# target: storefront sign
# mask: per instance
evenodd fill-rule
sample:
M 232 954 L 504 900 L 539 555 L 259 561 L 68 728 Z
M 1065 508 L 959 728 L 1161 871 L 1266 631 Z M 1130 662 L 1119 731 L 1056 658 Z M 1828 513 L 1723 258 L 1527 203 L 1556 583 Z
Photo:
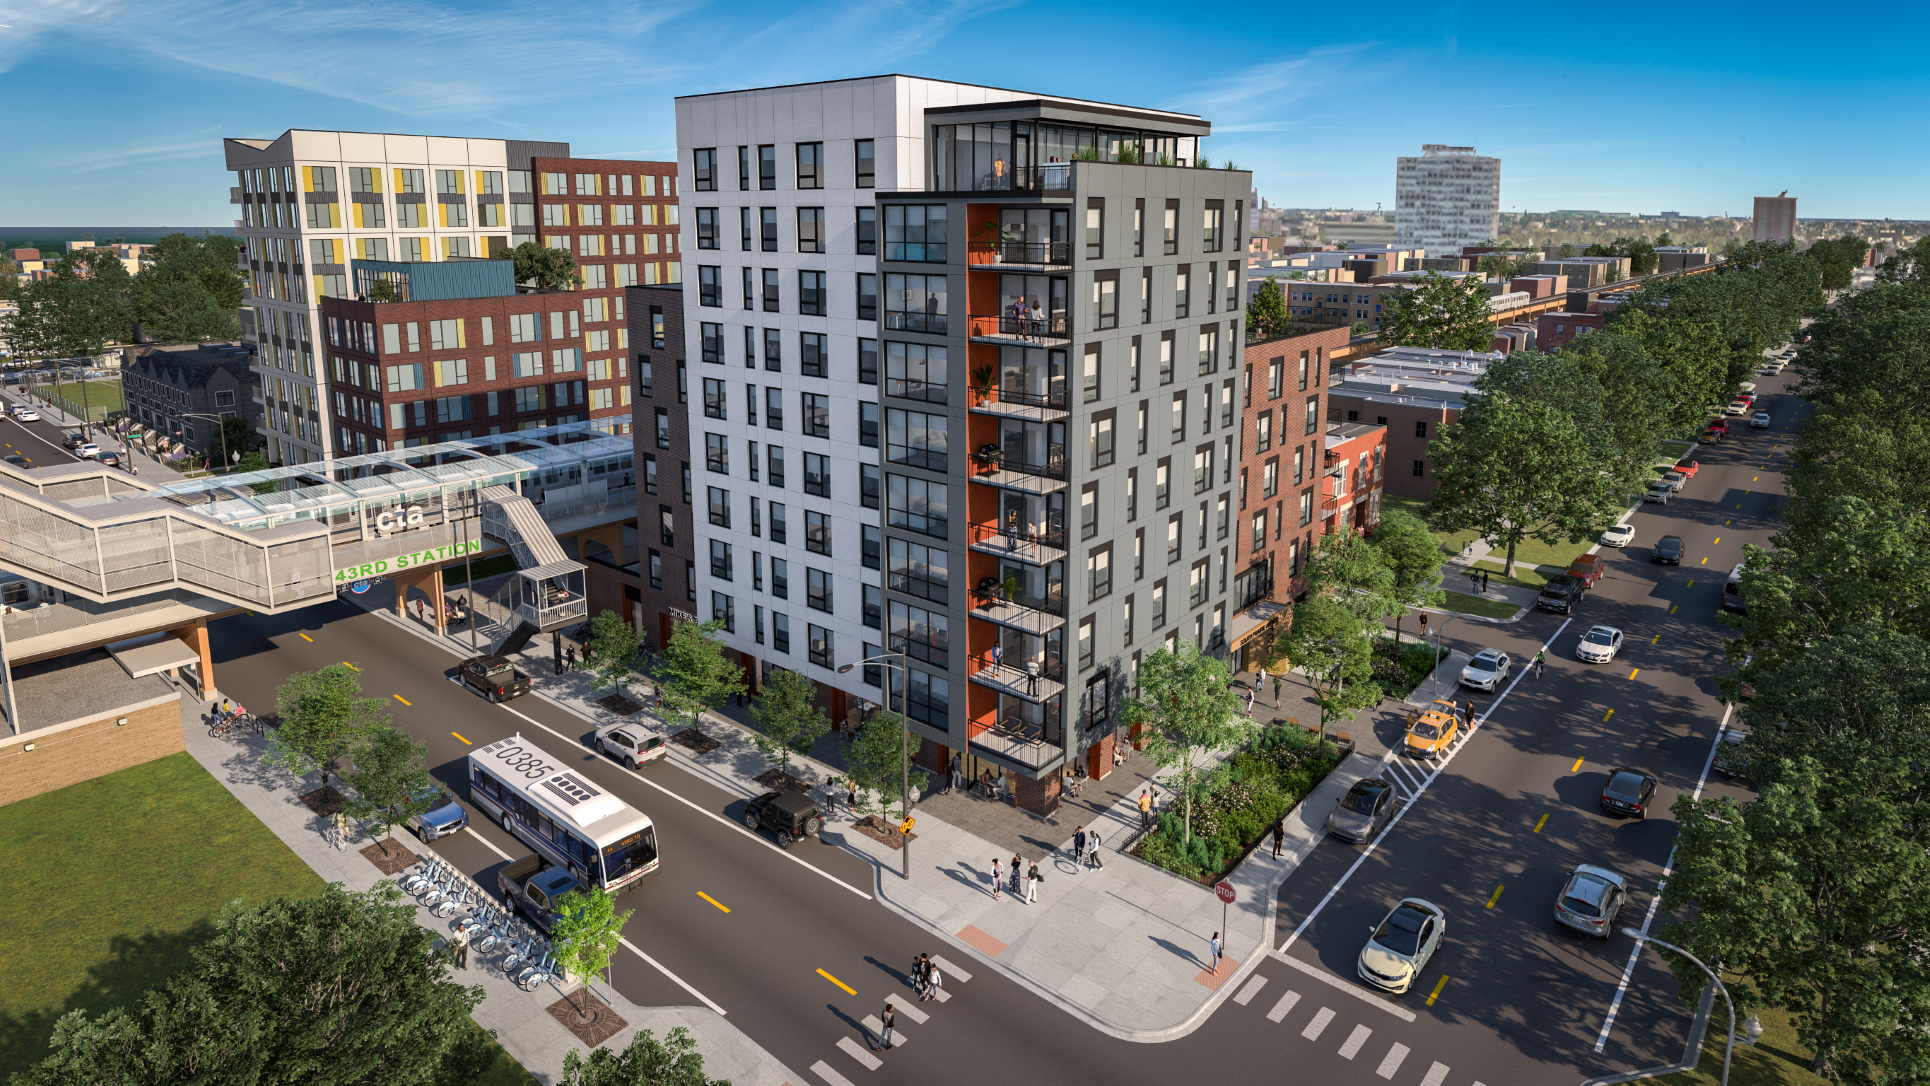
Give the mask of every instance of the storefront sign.
M 380 577 L 399 571 L 437 563 L 481 552 L 482 540 L 471 541 L 411 553 L 335 570 L 334 580 L 339 584 Z
M 683 621 L 694 622 L 698 621 L 695 615 L 686 612 L 674 607 L 670 607 L 666 609 L 672 617 Z

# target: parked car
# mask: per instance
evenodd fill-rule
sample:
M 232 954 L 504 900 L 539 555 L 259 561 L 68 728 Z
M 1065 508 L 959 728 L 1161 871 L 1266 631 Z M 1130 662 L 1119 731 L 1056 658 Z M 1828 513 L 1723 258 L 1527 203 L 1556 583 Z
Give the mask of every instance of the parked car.
M 1410 990 L 1429 960 L 1438 949 L 1446 928 L 1445 913 L 1437 906 L 1421 898 L 1403 898 L 1381 923 L 1370 928 L 1370 937 L 1360 954 L 1357 964 L 1357 974 L 1371 985 L 1394 994 L 1400 994 Z
M 1665 535 L 1658 540 L 1652 549 L 1652 561 L 1663 564 L 1680 565 L 1683 557 L 1684 548 L 1682 538 L 1675 535 Z
M 1699 471 L 1699 462 L 1691 458 L 1683 458 L 1676 461 L 1673 470 L 1681 474 L 1687 479 L 1693 479 Z
M 761 827 L 772 830 L 780 847 L 788 849 L 800 838 L 818 834 L 825 820 L 809 796 L 798 792 L 767 792 L 747 802 L 744 824 L 753 831 Z
M 633 771 L 642 765 L 665 758 L 668 749 L 663 738 L 638 724 L 620 724 L 602 727 L 597 733 L 594 745 L 600 751 Z
M 1747 610 L 1741 587 L 1741 581 L 1746 563 L 1737 563 L 1730 571 L 1725 582 L 1721 602 L 1722 609 L 1743 613 Z
M 1736 398 L 1749 405 L 1753 408 L 1758 400 L 1757 394 L 1753 391 L 1745 391 Z
M 1614 659 L 1623 642 L 1623 633 L 1617 628 L 1598 624 L 1584 634 L 1577 646 L 1577 658 L 1588 663 L 1607 663 Z
M 1725 413 L 1730 416 L 1739 416 L 1745 414 L 1749 409 L 1750 405 L 1749 401 L 1742 399 L 1735 399 L 1727 407 Z
M 1772 424 L 1771 416 L 1765 412 L 1757 412 L 1751 418 L 1750 425 L 1754 428 L 1770 428 Z
M 1372 840 L 1392 817 L 1398 805 L 1396 791 L 1389 782 L 1378 778 L 1365 778 L 1356 782 L 1338 802 L 1326 820 L 1325 829 L 1330 834 L 1356 844 L 1364 844 Z
M 1648 503 L 1666 504 L 1673 498 L 1674 490 L 1666 483 L 1658 480 L 1644 493 L 1644 501 Z
M 430 810 L 410 817 L 407 826 L 425 843 L 457 833 L 468 825 L 467 814 L 455 797 L 445 788 L 438 787 L 420 795 L 418 799 L 440 798 L 441 802 Z
M 101 465 L 110 466 L 118 466 L 120 459 L 119 454 L 110 450 L 99 452 L 96 458 Z
M 1660 480 L 1661 484 L 1669 487 L 1672 492 L 1679 492 L 1687 481 L 1687 477 L 1678 472 L 1671 471 L 1666 473 Z
M 15 420 L 21 422 L 34 422 L 39 420 L 38 412 L 34 409 L 25 405 L 16 405 L 12 413 Z
M 499 869 L 497 877 L 499 891 L 514 911 L 521 912 L 544 933 L 549 933 L 556 918 L 554 910 L 556 900 L 581 887 L 578 879 L 568 868 L 549 865 L 539 856 L 533 854 Z
M 1604 560 L 1599 554 L 1585 553 L 1572 560 L 1567 569 L 1567 574 L 1581 582 L 1584 589 L 1591 589 L 1600 581 L 1604 568 Z
M 16 468 L 24 470 L 28 469 L 31 465 L 27 458 L 20 454 L 16 453 L 10 453 L 0 458 L 0 460 Z
M 1624 523 L 1612 526 L 1603 533 L 1601 540 L 1603 545 L 1619 548 L 1625 547 L 1632 539 L 1635 531 L 1631 525 Z
M 1503 651 L 1491 649 L 1484 649 L 1472 657 L 1461 673 L 1460 682 L 1464 685 L 1492 692 L 1505 680 L 1511 668 L 1511 658 Z
M 1707 428 L 1719 431 L 1726 436 L 1730 428 L 1730 424 L 1726 418 L 1717 418 L 1708 423 Z
M 505 701 L 529 692 L 531 685 L 529 677 L 515 668 L 510 660 L 501 656 L 481 655 L 463 661 L 459 669 L 461 680 L 464 684 L 482 694 L 491 702 Z
M 1584 596 L 1585 585 L 1577 578 L 1564 574 L 1549 578 L 1536 598 L 1536 608 L 1570 615 Z
M 1608 939 L 1615 931 L 1615 920 L 1627 901 L 1628 889 L 1626 881 L 1612 870 L 1582 863 L 1571 872 L 1556 900 L 1553 918 L 1562 925 L 1600 939 Z
M 1748 734 L 1742 730 L 1729 728 L 1724 730 L 1713 758 L 1713 768 L 1733 780 L 1745 782 L 1749 779 L 1741 745 Z
M 100 453 L 100 446 L 96 443 L 90 441 L 81 443 L 76 451 L 79 457 L 83 459 L 97 459 Z
M 1458 736 L 1459 718 L 1453 709 L 1430 708 L 1410 717 L 1403 744 L 1404 753 L 1417 757 L 1438 757 L 1450 747 Z
M 1600 798 L 1600 804 L 1605 813 L 1619 817 L 1633 817 L 1644 820 L 1657 785 L 1656 779 L 1642 770 L 1629 767 L 1619 767 L 1610 772 Z

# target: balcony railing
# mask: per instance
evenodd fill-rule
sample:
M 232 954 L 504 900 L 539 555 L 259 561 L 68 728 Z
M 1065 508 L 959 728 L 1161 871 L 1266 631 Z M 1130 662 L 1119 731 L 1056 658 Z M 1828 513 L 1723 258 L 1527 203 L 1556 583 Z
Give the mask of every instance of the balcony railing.
M 1059 267 L 1070 266 L 1071 243 L 1063 241 L 1037 242 L 1003 239 L 990 243 L 974 243 L 970 248 L 971 253 L 992 256 L 985 266 L 1012 265 Z
M 992 315 L 969 315 L 969 336 L 975 338 L 1001 338 L 1027 343 L 1061 343 L 1070 341 L 1069 321 L 1064 312 L 1039 318 L 1019 317 L 1010 314 Z
M 1011 472 L 1062 481 L 1067 478 L 1067 465 L 1065 447 L 1059 444 L 1048 445 L 1045 464 L 1030 463 L 1006 453 L 997 445 L 988 443 L 981 446 L 973 455 L 973 461 L 979 472 L 988 475 L 1000 472 Z
M 1039 533 L 1003 528 L 997 524 L 970 524 L 969 529 L 969 541 L 972 545 L 1035 563 L 1062 559 L 1067 542 L 1064 529 Z
M 981 653 L 970 658 L 969 677 L 974 681 L 1009 695 L 1040 703 L 1053 699 L 1064 690 L 1064 665 L 1062 660 L 1039 663 L 1036 676 L 1028 667 L 1028 661 L 1009 661 L 995 664 L 992 653 Z
M 981 732 L 969 740 L 973 748 L 1041 772 L 1053 769 L 1064 759 L 1062 731 L 1055 720 L 1049 720 L 1043 724 L 1011 718 Z
M 949 398 L 948 382 L 934 382 L 918 378 L 887 378 L 886 387 L 886 394 L 893 397 L 935 403 L 947 403 Z
M 1055 586 L 1044 596 L 1035 596 L 1022 592 L 1010 593 L 997 578 L 988 576 L 980 581 L 973 591 L 973 598 L 979 609 L 986 610 L 1000 605 L 1044 613 L 1062 618 L 1065 613 L 1065 600 L 1062 586 Z
M 990 390 L 989 395 L 978 397 L 973 405 L 996 410 L 998 405 L 1003 405 L 1064 411 L 1069 410 L 1069 392 L 1061 380 L 1055 387 L 1036 393 L 1013 387 L 997 386 Z
M 895 310 L 887 308 L 885 312 L 885 326 L 887 330 L 918 332 L 942 335 L 946 334 L 948 326 L 947 314 L 918 311 Z

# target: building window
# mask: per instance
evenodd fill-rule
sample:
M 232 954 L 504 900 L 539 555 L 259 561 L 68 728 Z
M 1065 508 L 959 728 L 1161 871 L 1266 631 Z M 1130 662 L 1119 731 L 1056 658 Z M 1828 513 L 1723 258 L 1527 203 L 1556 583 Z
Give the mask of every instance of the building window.
M 941 472 L 947 470 L 948 454 L 948 418 L 943 415 L 894 409 L 886 410 L 886 461 Z
M 706 433 L 706 469 L 711 472 L 729 475 L 728 461 L 727 440 L 726 435 Z
M 1086 255 L 1088 259 L 1099 259 L 1103 257 L 1104 198 L 1090 197 L 1087 202 L 1085 217 L 1085 235 Z
M 829 396 L 819 394 L 803 393 L 801 397 L 803 414 L 802 430 L 805 435 L 810 437 L 829 438 L 831 430 L 829 406 Z
M 947 259 L 947 205 L 888 204 L 885 208 L 885 259 L 889 261 L 945 263 Z
M 718 208 L 696 208 L 697 248 L 714 250 L 719 248 L 718 235 Z
M 875 273 L 857 273 L 857 319 L 870 321 L 877 319 L 877 277 Z
M 1079 621 L 1077 646 L 1078 658 L 1078 667 L 1081 671 L 1094 665 L 1095 658 L 1095 621 L 1093 616 L 1087 616 Z
M 1118 270 L 1095 271 L 1092 283 L 1092 310 L 1095 329 L 1102 330 L 1118 328 Z
M 711 524 L 726 528 L 730 528 L 729 491 L 720 488 L 707 487 L 708 518 Z
M 948 618 L 943 614 L 892 600 L 889 606 L 890 622 L 888 649 L 939 667 L 948 667 Z
M 760 208 L 761 237 L 761 251 L 770 252 L 778 252 L 778 241 L 777 208 Z
M 762 269 L 762 303 L 764 312 L 779 312 L 781 308 L 781 298 L 779 278 L 779 273 L 777 269 Z
M 649 550 L 649 561 L 648 570 L 649 584 L 652 589 L 659 590 L 663 589 L 663 580 L 662 576 L 663 566 L 661 554 L 655 550 Z
M 833 643 L 833 633 L 816 625 L 807 624 L 809 655 L 810 662 L 824 668 L 831 669 L 835 667 Z
M 860 446 L 878 448 L 880 444 L 879 419 L 879 406 L 874 403 L 860 401 L 858 408 Z
M 762 145 L 757 148 L 758 164 L 758 189 L 763 190 L 775 190 L 777 186 L 777 172 L 775 152 L 775 145 Z
M 722 324 L 704 322 L 700 324 L 701 330 L 701 361 L 705 363 L 723 364 Z
M 655 410 L 656 418 L 656 444 L 659 449 L 671 449 L 670 419 L 669 410 L 658 406 Z
M 796 187 L 801 190 L 822 188 L 823 144 L 815 143 L 800 143 L 796 145 Z
M 799 207 L 797 211 L 798 253 L 824 253 L 824 209 L 820 207 Z
M 948 398 L 948 348 L 892 341 L 887 343 L 886 382 L 885 390 L 888 396 L 943 404 Z
M 915 596 L 941 604 L 948 603 L 948 554 L 942 547 L 931 547 L 894 538 L 889 543 L 888 583 L 891 590 Z
M 700 305 L 707 307 L 721 307 L 721 267 L 699 266 Z
M 864 507 L 874 509 L 881 508 L 881 479 L 879 466 L 861 463 L 860 467 L 861 481 L 861 502 Z
M 871 139 L 855 140 L 855 157 L 856 167 L 855 188 L 875 188 L 875 142 Z
M 861 525 L 861 544 L 862 564 L 867 568 L 876 570 L 881 568 L 881 533 L 877 525 Z
M 829 557 L 831 553 L 831 539 L 830 518 L 825 513 L 806 511 L 805 516 L 807 550 Z M 808 456 L 807 458 L 807 487 L 809 477 Z
M 832 577 L 829 573 L 807 567 L 807 607 L 827 613 L 833 612 L 833 600 Z
M 1415 424 L 1415 436 L 1423 439 L 1427 437 L 1427 422 L 1424 420 L 1417 420 Z
M 830 498 L 830 483 L 829 456 L 807 452 L 803 454 L 804 470 L 804 489 L 807 494 Z
M 1424 460 L 1413 460 L 1411 471 L 1412 476 L 1417 478 L 1424 477 L 1426 473 Z
M 784 451 L 781 446 L 767 445 L 766 452 L 768 482 L 774 487 L 781 488 L 785 487 L 785 466 Z M 781 393 L 781 390 L 774 389 L 770 391 Z
M 788 561 L 773 556 L 771 560 L 771 592 L 776 598 L 788 599 Z
M 721 540 L 711 540 L 709 544 L 710 554 L 710 573 L 713 577 L 728 581 L 733 580 L 733 562 L 731 545 Z
M 1318 432 L 1319 424 L 1318 409 L 1319 405 L 1317 398 L 1310 398 L 1305 402 L 1304 421 L 1304 436 L 1311 436 Z
M 826 295 L 825 286 L 825 271 L 799 271 L 799 314 L 825 316 Z
M 712 618 L 721 622 L 723 629 L 728 632 L 734 632 L 734 598 L 719 592 L 712 591 Z
M 703 404 L 705 417 L 727 420 L 727 406 L 725 402 L 725 382 L 717 379 L 703 379 Z
M 716 148 L 699 148 L 694 150 L 694 182 L 696 191 L 716 191 Z
M 1267 452 L 1272 446 L 1272 413 L 1269 409 L 1258 414 L 1255 424 L 1255 452 Z
M 1095 601 L 1109 595 L 1111 588 L 1110 557 L 1110 547 L 1095 552 L 1088 557 L 1087 565 L 1089 596 L 1089 601 Z
M 947 333 L 948 295 L 948 281 L 944 275 L 910 275 L 891 273 L 886 276 L 885 327 L 890 330 L 915 331 L 942 335 Z
M 1203 217 L 1202 252 L 1218 252 L 1222 250 L 1224 238 L 1224 202 L 1220 200 L 1206 200 L 1204 204 Z
M 856 209 L 856 246 L 858 255 L 877 255 L 877 224 L 875 207 L 861 207 Z
M 858 364 L 857 379 L 859 383 L 875 386 L 879 384 L 878 340 L 860 338 L 858 342 L 857 360 Z
M 1179 199 L 1167 199 L 1164 210 L 1162 245 L 1164 255 L 1177 255 Z
M 790 650 L 790 642 L 788 616 L 784 614 L 772 611 L 772 648 L 778 652 L 788 654 Z
M 889 473 L 887 477 L 887 522 L 889 526 L 945 539 L 949 533 L 948 510 L 948 493 L 946 485 Z
M 1110 466 L 1115 460 L 1114 419 L 1109 413 L 1102 417 L 1096 417 L 1089 421 L 1089 441 L 1091 452 L 1091 463 L 1094 468 Z
M 1101 388 L 1100 369 L 1101 353 L 1099 344 L 1087 344 L 1084 353 L 1082 380 L 1083 402 L 1094 402 L 1101 398 Z
M 883 630 L 884 601 L 882 591 L 875 586 L 862 585 L 861 622 L 868 628 Z M 867 656 L 877 655 L 868 651 Z

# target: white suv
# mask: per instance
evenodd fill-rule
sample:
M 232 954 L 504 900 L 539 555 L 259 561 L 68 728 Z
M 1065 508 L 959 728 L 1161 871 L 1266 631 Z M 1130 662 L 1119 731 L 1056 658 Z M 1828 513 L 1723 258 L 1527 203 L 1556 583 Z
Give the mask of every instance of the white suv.
M 598 750 L 632 770 L 666 756 L 667 747 L 662 737 L 639 725 L 624 724 L 607 727 L 598 731 L 595 744 Z

